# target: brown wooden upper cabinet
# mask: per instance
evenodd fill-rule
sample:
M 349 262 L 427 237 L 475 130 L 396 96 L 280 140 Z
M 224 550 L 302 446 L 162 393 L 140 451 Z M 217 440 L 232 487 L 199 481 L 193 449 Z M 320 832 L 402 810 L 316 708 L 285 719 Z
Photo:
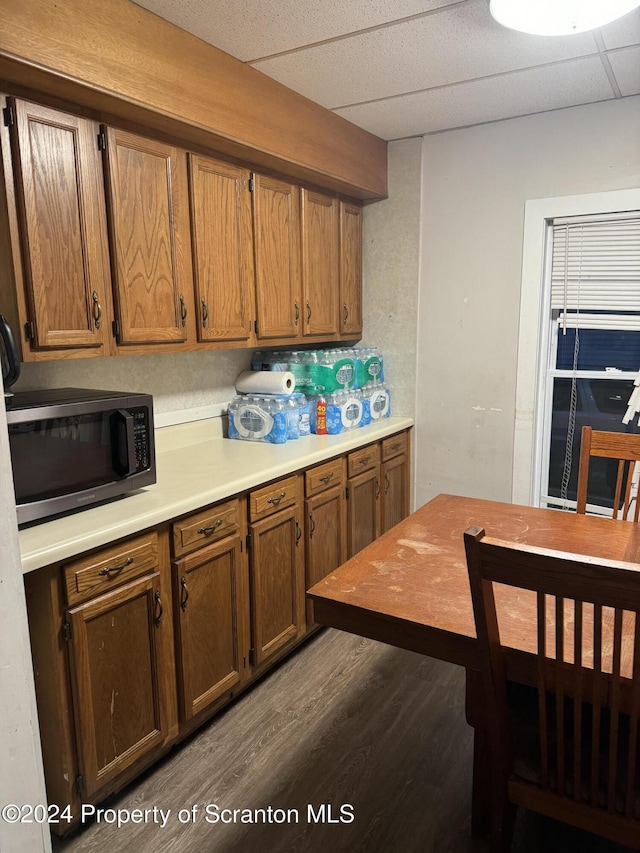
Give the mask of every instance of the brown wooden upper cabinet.
M 338 328 L 339 228 L 338 203 L 337 198 L 302 188 L 301 203 L 302 227 L 302 276 L 303 308 L 303 333 L 305 337 L 321 337 L 327 339 L 337 336 Z
M 102 128 L 106 140 L 105 161 L 107 176 L 108 207 L 113 267 L 115 307 L 119 344 L 178 343 L 195 337 L 189 230 L 186 152 L 172 146 L 114 128 Z
M 17 248 L 18 238 L 14 233 L 14 272 L 16 283 L 15 303 L 8 292 L 3 293 L 2 309 L 23 333 L 23 359 L 28 360 L 32 351 L 81 349 L 83 355 L 103 355 L 110 345 L 111 289 L 105 211 L 97 137 L 99 127 L 92 121 L 17 99 L 8 98 L 5 117 L 10 125 L 13 171 L 5 156 L 5 170 L 9 197 L 14 189 L 22 251 Z
M 247 341 L 251 335 L 254 272 L 251 219 L 251 202 L 249 188 L 250 172 L 246 169 L 211 158 L 189 154 L 189 171 L 191 222 L 198 339 L 202 341 Z
M 362 333 L 362 207 L 358 204 L 340 201 L 339 215 L 340 227 L 340 333 L 344 336 L 360 337 Z
M 0 289 L 0 309 L 17 333 L 24 361 L 186 349 L 244 347 L 267 343 L 294 344 L 356 339 L 362 335 L 362 206 L 349 202 L 201 154 L 190 153 L 168 143 L 12 97 L 3 97 L 5 125 L 0 130 L 5 197 L 0 192 L 0 257 L 7 286 Z
M 300 189 L 293 184 L 256 173 L 253 177 L 253 213 L 256 268 L 256 280 L 257 339 L 299 338 L 302 331 L 302 305 L 300 271 Z

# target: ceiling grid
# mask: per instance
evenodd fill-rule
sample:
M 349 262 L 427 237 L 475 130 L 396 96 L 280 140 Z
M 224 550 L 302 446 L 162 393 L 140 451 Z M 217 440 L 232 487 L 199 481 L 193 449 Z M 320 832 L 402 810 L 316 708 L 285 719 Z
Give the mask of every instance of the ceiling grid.
M 488 0 L 332 0 L 320 0 L 312 4 L 290 0 L 136 0 L 141 5 L 369 131 L 389 140 L 432 133 L 519 116 L 640 94 L 640 8 L 598 30 L 570 36 L 533 36 L 500 27 L 489 13 Z

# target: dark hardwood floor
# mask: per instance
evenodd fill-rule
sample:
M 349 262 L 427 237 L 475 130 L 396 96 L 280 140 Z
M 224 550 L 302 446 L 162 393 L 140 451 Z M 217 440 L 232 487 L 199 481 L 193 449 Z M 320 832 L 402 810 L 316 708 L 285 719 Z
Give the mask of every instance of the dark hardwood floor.
M 159 853 L 348 853 L 487 853 L 488 842 L 470 837 L 472 733 L 464 718 L 464 671 L 457 667 L 329 629 L 319 634 L 191 739 L 125 791 L 101 805 L 107 809 L 170 809 L 166 827 L 151 823 L 118 827 L 107 823 L 93 823 L 53 846 L 58 853 Z M 512 853 L 629 853 L 626 849 L 529 813 L 520 813 Z M 288 811 L 289 823 L 209 823 L 204 812 L 208 803 L 226 809 L 272 809 L 275 821 Z M 314 823 L 307 810 L 310 805 L 319 816 L 321 804 L 331 804 L 332 819 L 353 815 L 353 822 Z M 198 807 L 196 818 L 180 823 L 178 811 Z

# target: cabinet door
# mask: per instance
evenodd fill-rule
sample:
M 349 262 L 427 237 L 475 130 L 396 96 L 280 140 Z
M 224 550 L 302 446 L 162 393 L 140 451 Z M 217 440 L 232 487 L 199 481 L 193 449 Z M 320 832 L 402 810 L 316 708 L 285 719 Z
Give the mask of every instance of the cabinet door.
M 148 752 L 162 744 L 167 734 L 163 671 L 167 664 L 163 657 L 160 638 L 165 617 L 158 572 L 124 586 L 67 612 L 66 620 L 70 624 L 71 638 L 69 643 L 77 738 L 85 793 L 91 795 Z
M 108 176 L 109 219 L 111 231 L 119 344 L 184 342 L 193 326 L 193 287 L 191 279 L 186 162 L 186 154 L 175 147 L 109 127 L 106 131 L 106 161 Z
M 254 178 L 253 201 L 256 283 L 257 336 L 260 340 L 295 337 L 299 335 L 302 327 L 300 275 L 300 192 L 298 187 L 283 181 L 255 174 Z
M 18 205 L 21 220 L 24 269 L 28 318 L 33 324 L 33 347 L 54 349 L 83 348 L 87 355 L 104 353 L 110 347 L 111 289 L 104 196 L 101 178 L 102 171 L 97 142 L 98 126 L 91 121 L 27 102 L 9 99 L 15 118 L 11 131 Z
M 286 644 L 300 634 L 304 627 L 304 547 L 299 515 L 300 505 L 295 505 L 250 525 L 251 545 L 250 585 L 251 591 L 252 647 L 252 662 L 258 666 L 267 660 Z
M 408 505 L 409 488 L 408 483 L 408 464 L 406 455 L 400 455 L 382 463 L 382 532 L 384 533 L 403 519 L 409 514 Z
M 355 204 L 340 201 L 340 334 L 358 337 L 362 336 L 362 206 Z
M 380 468 L 377 464 L 375 467 L 349 479 L 348 484 L 348 556 L 351 557 L 376 539 L 380 533 Z
M 302 189 L 302 264 L 304 336 L 334 336 L 338 330 L 338 311 L 337 313 L 339 264 L 338 249 L 338 199 L 315 192 Z
M 249 191 L 250 174 L 248 170 L 210 158 L 189 154 L 190 195 L 194 273 L 198 336 L 201 341 L 246 341 L 251 333 L 250 309 L 253 293 L 253 247 L 251 225 L 251 203 Z
M 344 485 L 340 485 L 326 490 L 306 501 L 306 589 L 308 589 L 347 560 L 347 517 Z M 307 610 L 307 621 L 311 622 L 312 606 L 308 601 Z
M 240 549 L 240 537 L 232 537 L 198 551 L 183 559 L 176 561 L 173 566 L 176 609 L 176 622 L 178 626 L 178 668 L 181 690 L 181 707 L 183 720 L 189 720 L 242 680 L 241 608 L 245 606 L 240 575 L 243 570 L 244 558 Z

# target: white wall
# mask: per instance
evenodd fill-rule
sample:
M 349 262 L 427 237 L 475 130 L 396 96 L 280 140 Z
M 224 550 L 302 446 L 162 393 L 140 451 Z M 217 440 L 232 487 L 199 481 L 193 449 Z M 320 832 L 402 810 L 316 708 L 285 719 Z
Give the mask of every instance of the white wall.
M 423 206 L 417 372 L 416 441 L 416 505 L 421 505 L 439 492 L 449 492 L 509 501 L 511 496 L 516 370 L 524 211 L 525 200 L 634 187 L 640 185 L 640 96 L 563 110 L 425 137 L 422 150 Z

